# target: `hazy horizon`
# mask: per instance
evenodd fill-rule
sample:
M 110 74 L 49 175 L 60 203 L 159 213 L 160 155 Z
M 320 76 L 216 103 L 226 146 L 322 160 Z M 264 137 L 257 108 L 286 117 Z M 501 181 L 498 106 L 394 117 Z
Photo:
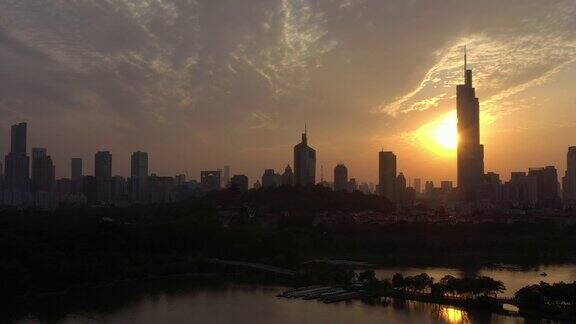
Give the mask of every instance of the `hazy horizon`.
M 463 44 L 468 47 L 468 65 L 474 72 L 474 81 L 481 108 L 481 140 L 485 147 L 485 170 L 496 172 L 506 181 L 512 171 L 525 171 L 530 167 L 556 165 L 560 178 L 565 172 L 567 147 L 576 144 L 576 102 L 573 89 L 576 82 L 576 1 L 508 1 L 342 0 L 210 0 L 136 0 L 50 1 L 0 2 L 0 115 L 0 155 L 9 152 L 10 125 L 23 121 L 28 122 L 28 149 L 45 146 L 55 162 L 57 177 L 68 177 L 71 157 L 83 157 L 85 174 L 92 174 L 94 152 L 108 149 L 113 155 L 113 174 L 129 175 L 131 152 L 139 150 L 150 152 L 150 172 L 168 176 L 188 172 L 192 178 L 199 178 L 200 170 L 215 169 L 230 165 L 232 174 L 247 174 L 252 184 L 269 167 L 281 172 L 287 164 L 292 165 L 292 150 L 307 122 L 309 143 L 317 150 L 317 180 L 320 181 L 320 166 L 324 166 L 324 178 L 331 181 L 335 164 L 346 163 L 351 177 L 368 182 L 378 182 L 378 153 L 382 148 L 398 155 L 398 170 L 409 179 L 456 180 L 455 149 L 448 133 L 455 127 L 455 87 L 463 78 Z

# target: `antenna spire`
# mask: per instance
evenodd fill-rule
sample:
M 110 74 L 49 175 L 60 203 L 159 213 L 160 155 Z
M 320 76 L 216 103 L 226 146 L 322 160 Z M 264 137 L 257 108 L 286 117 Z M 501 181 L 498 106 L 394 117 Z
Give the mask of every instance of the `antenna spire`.
M 465 43 L 464 48 L 464 70 L 466 74 L 467 66 L 467 47 Z

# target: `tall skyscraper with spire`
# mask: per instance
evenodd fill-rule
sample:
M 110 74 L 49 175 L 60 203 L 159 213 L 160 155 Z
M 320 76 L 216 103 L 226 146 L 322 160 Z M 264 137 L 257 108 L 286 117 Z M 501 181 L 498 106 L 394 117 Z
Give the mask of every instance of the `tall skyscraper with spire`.
M 467 68 L 467 56 L 465 50 L 464 59 L 464 75 L 465 83 L 457 86 L 457 113 L 458 123 L 457 125 L 459 137 L 457 152 L 457 170 L 458 186 L 463 199 L 474 199 L 477 188 L 481 183 L 484 172 L 484 147 L 480 143 L 480 120 L 479 101 L 475 93 L 475 89 L 472 85 L 472 70 Z
M 315 185 L 316 159 L 316 151 L 308 145 L 307 140 L 307 131 L 305 126 L 305 131 L 302 135 L 302 141 L 294 147 L 294 176 L 295 184 L 304 186 L 307 185 Z

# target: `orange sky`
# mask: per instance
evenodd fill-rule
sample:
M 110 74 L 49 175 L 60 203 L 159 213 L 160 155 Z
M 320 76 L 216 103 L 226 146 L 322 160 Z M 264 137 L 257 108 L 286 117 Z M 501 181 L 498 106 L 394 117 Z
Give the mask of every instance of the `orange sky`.
M 318 152 L 318 179 L 322 164 L 326 180 L 331 180 L 333 167 L 340 162 L 347 164 L 350 176 L 362 181 L 377 181 L 377 152 L 382 148 L 396 152 L 400 170 L 410 179 L 455 180 L 455 154 L 437 148 L 438 125 L 455 107 L 455 85 L 462 82 L 462 47 L 466 43 L 482 112 L 481 140 L 485 146 L 485 170 L 498 172 L 507 180 L 510 172 L 537 166 L 556 165 L 563 175 L 567 146 L 576 145 L 576 119 L 574 89 L 576 82 L 576 6 L 573 0 L 542 1 L 338 0 L 254 0 L 238 1 L 88 0 L 74 3 L 25 1 L 0 3 L 0 118 L 0 155 L 9 151 L 9 125 L 22 121 L 29 122 L 29 147 L 46 147 L 54 159 L 58 177 L 69 176 L 69 159 L 77 156 L 85 159 L 85 174 L 93 173 L 93 154 L 100 149 L 112 151 L 114 174 L 128 175 L 130 153 L 139 150 L 150 152 L 150 171 L 165 175 L 187 173 L 198 179 L 200 170 L 232 165 L 232 173 L 247 174 L 253 183 L 267 167 L 282 170 L 292 159 L 292 150 L 307 122 L 310 143 Z M 441 129 L 450 131 L 450 120 Z

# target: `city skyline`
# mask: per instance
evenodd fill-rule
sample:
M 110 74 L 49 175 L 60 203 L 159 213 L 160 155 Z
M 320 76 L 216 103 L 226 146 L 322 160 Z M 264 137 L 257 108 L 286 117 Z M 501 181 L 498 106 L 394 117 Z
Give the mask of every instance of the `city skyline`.
M 454 127 L 455 95 L 453 87 L 461 81 L 462 45 L 469 44 L 469 66 L 475 70 L 475 85 L 482 109 L 481 141 L 486 147 L 485 168 L 508 178 L 511 171 L 554 164 L 562 175 L 566 167 L 564 156 L 574 130 L 575 39 L 572 24 L 575 13 L 572 1 L 505 3 L 494 0 L 457 4 L 415 1 L 250 1 L 249 7 L 238 3 L 202 5 L 178 2 L 162 7 L 117 0 L 100 7 L 97 1 L 85 1 L 67 5 L 65 19 L 56 18 L 64 8 L 57 3 L 16 2 L 0 4 L 3 70 L 0 93 L 0 134 L 7 134 L 11 125 L 24 120 L 30 124 L 29 143 L 49 149 L 59 178 L 67 173 L 70 152 L 84 158 L 86 165 L 91 165 L 94 151 L 108 150 L 116 157 L 115 172 L 128 176 L 130 152 L 141 150 L 151 153 L 150 171 L 160 174 L 194 173 L 226 164 L 256 180 L 266 168 L 283 169 L 290 156 L 295 137 L 308 122 L 311 145 L 318 151 L 317 165 L 329 170 L 343 161 L 354 178 L 377 183 L 377 166 L 372 155 L 382 147 L 399 155 L 398 168 L 410 179 L 456 180 L 453 142 L 441 142 L 435 136 L 439 122 Z M 0 154 L 9 152 L 8 140 L 0 140 Z M 108 33 L 87 26 L 107 26 Z M 92 23 L 81 23 L 88 11 Z

